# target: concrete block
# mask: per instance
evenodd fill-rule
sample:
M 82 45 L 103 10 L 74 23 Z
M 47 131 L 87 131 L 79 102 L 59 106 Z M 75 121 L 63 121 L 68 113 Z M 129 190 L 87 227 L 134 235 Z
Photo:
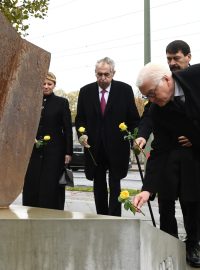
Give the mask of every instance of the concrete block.
M 181 270 L 186 269 L 185 258 L 185 247 L 184 243 L 153 227 L 143 221 L 137 220 L 96 215 L 46 209 L 12 206 L 11 209 L 0 210 L 0 237 L 1 241 L 0 246 L 0 269 L 13 270 L 87 270 L 157 270 Z

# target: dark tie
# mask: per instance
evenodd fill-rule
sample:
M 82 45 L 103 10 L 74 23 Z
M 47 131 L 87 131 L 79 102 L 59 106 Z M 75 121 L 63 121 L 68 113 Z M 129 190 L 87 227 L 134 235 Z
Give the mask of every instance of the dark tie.
M 100 103 L 101 105 L 101 109 L 103 115 L 106 107 L 106 102 L 104 94 L 108 91 L 105 90 L 102 90 L 101 92 L 102 94 Z
M 174 102 L 177 107 L 179 108 L 183 108 L 184 107 L 184 103 L 183 98 L 182 96 L 175 96 L 174 98 Z

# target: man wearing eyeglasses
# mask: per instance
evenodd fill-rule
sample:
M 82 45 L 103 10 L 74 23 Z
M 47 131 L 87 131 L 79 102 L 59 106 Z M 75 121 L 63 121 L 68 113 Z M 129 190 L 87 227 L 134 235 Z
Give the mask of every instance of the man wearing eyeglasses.
M 171 71 L 181 70 L 186 68 L 190 65 L 191 57 L 191 52 L 190 47 L 185 41 L 181 40 L 174 40 L 167 45 L 166 50 L 166 54 L 167 62 Z M 148 108 L 150 107 L 151 103 L 149 101 L 145 107 L 145 110 L 143 114 L 142 119 L 140 122 L 139 129 L 139 137 L 137 140 L 137 142 L 140 146 L 142 148 L 144 147 L 149 137 L 152 132 L 152 125 L 151 120 L 148 113 Z M 143 97 L 149 100 L 149 97 L 153 97 L 154 95 L 154 91 L 155 91 L 157 87 L 153 88 L 148 95 Z
M 186 248 L 186 257 L 187 261 L 191 266 L 200 267 L 200 248 L 199 244 L 200 238 L 200 234 L 199 230 L 200 226 L 200 153 L 200 81 L 200 64 L 194 65 L 182 70 L 172 72 L 166 67 L 149 63 L 140 71 L 137 81 L 137 85 L 143 95 L 148 97 L 152 104 L 149 109 L 149 113 L 152 121 L 152 127 L 154 136 L 151 153 L 147 163 L 144 185 L 141 193 L 134 198 L 133 204 L 139 208 L 148 200 L 151 193 L 158 193 L 162 204 L 166 199 L 166 203 L 172 202 L 179 198 L 186 208 L 188 221 L 185 227 L 187 235 Z M 171 220 L 166 220 L 165 226 L 171 226 Z
M 123 82 L 113 80 L 115 72 L 115 65 L 112 59 L 106 57 L 97 61 L 95 69 L 96 81 L 81 88 L 78 99 L 77 114 L 75 121 L 76 128 L 82 145 L 85 146 L 85 172 L 87 179 L 94 180 L 93 184 L 94 190 L 94 195 L 97 214 L 119 216 L 121 216 L 121 205 L 117 200 L 121 190 L 120 181 L 123 178 L 127 176 L 130 152 L 129 142 L 124 140 L 124 135 L 119 128 L 120 123 L 125 122 L 129 129 L 132 130 L 138 125 L 139 119 L 139 115 L 135 104 L 133 92 L 131 86 Z M 78 131 L 80 127 L 84 127 L 86 134 L 82 134 Z M 109 194 L 108 192 L 106 175 L 108 171 L 108 178 Z M 90 152 L 94 159 L 91 158 Z M 89 151 L 87 150 L 90 145 Z
M 166 50 L 166 55 L 168 64 L 171 71 L 181 70 L 186 68 L 190 65 L 191 55 L 191 51 L 189 45 L 185 41 L 181 40 L 174 40 L 167 45 Z M 158 202 L 160 218 L 160 229 L 178 238 L 178 230 L 177 221 L 175 215 L 175 201 L 171 200 L 162 200 L 158 195 Z M 139 136 L 136 140 L 137 144 L 142 148 L 143 148 L 152 132 L 152 127 L 151 118 L 148 112 L 149 107 L 151 106 L 151 102 L 148 102 L 145 109 L 142 119 L 139 126 Z M 184 222 L 185 227 L 191 225 L 187 218 L 187 208 L 182 201 L 180 201 Z M 155 88 L 150 91 L 145 98 L 150 99 L 154 97 L 158 86 L 160 82 L 159 81 Z

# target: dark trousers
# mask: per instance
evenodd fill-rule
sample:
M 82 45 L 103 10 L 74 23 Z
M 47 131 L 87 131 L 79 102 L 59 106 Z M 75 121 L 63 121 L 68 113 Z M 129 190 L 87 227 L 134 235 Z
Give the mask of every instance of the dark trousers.
M 195 153 L 192 148 L 182 147 L 176 147 L 170 154 L 165 165 L 165 178 L 163 181 L 168 181 L 168 186 L 161 190 L 160 194 L 158 194 L 159 200 L 160 226 L 161 229 L 166 232 L 177 237 L 178 233 L 177 224 L 175 216 L 175 199 L 172 198 L 180 197 L 179 198 L 183 216 L 184 224 L 188 242 L 198 242 L 200 239 L 199 231 L 200 233 L 200 206 L 198 190 L 198 183 L 194 182 L 200 180 L 197 171 L 198 161 Z M 166 196 L 169 192 L 170 201 Z
M 167 233 L 177 238 L 178 238 L 178 232 L 177 221 L 175 217 L 175 201 L 173 200 L 166 200 L 160 199 L 158 196 L 158 202 L 160 218 L 160 229 Z
M 186 202 L 188 203 L 184 203 L 185 207 L 186 214 L 185 221 L 185 228 L 187 235 L 187 242 L 196 243 L 200 241 L 200 202 Z
M 180 201 L 180 203 L 183 215 L 184 224 L 187 236 L 187 241 L 189 242 L 196 243 L 200 241 L 200 203 L 196 202 L 184 202 Z M 178 231 L 177 222 L 175 216 L 175 201 L 171 200 L 167 200 L 161 199 L 159 197 L 158 201 L 159 205 L 160 221 L 160 229 L 178 238 Z
M 120 179 L 115 179 L 112 172 L 112 168 L 111 168 L 104 149 L 103 150 L 103 146 L 100 151 L 98 161 L 98 165 L 95 172 L 94 181 L 94 196 L 97 214 L 108 215 L 117 216 L 121 216 L 121 204 L 118 200 L 118 196 L 120 195 L 121 187 Z M 108 194 L 107 180 L 106 175 L 107 177 L 107 170 L 108 172 L 108 180 L 109 192 Z

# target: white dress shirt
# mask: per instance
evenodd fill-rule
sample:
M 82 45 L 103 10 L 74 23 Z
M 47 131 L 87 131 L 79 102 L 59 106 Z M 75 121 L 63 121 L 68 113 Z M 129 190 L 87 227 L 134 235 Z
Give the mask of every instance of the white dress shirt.
M 99 99 L 101 102 L 102 92 L 100 91 L 105 90 L 107 91 L 104 93 L 104 97 L 107 104 L 108 99 L 111 86 L 110 84 L 106 89 L 103 89 L 99 87 Z

